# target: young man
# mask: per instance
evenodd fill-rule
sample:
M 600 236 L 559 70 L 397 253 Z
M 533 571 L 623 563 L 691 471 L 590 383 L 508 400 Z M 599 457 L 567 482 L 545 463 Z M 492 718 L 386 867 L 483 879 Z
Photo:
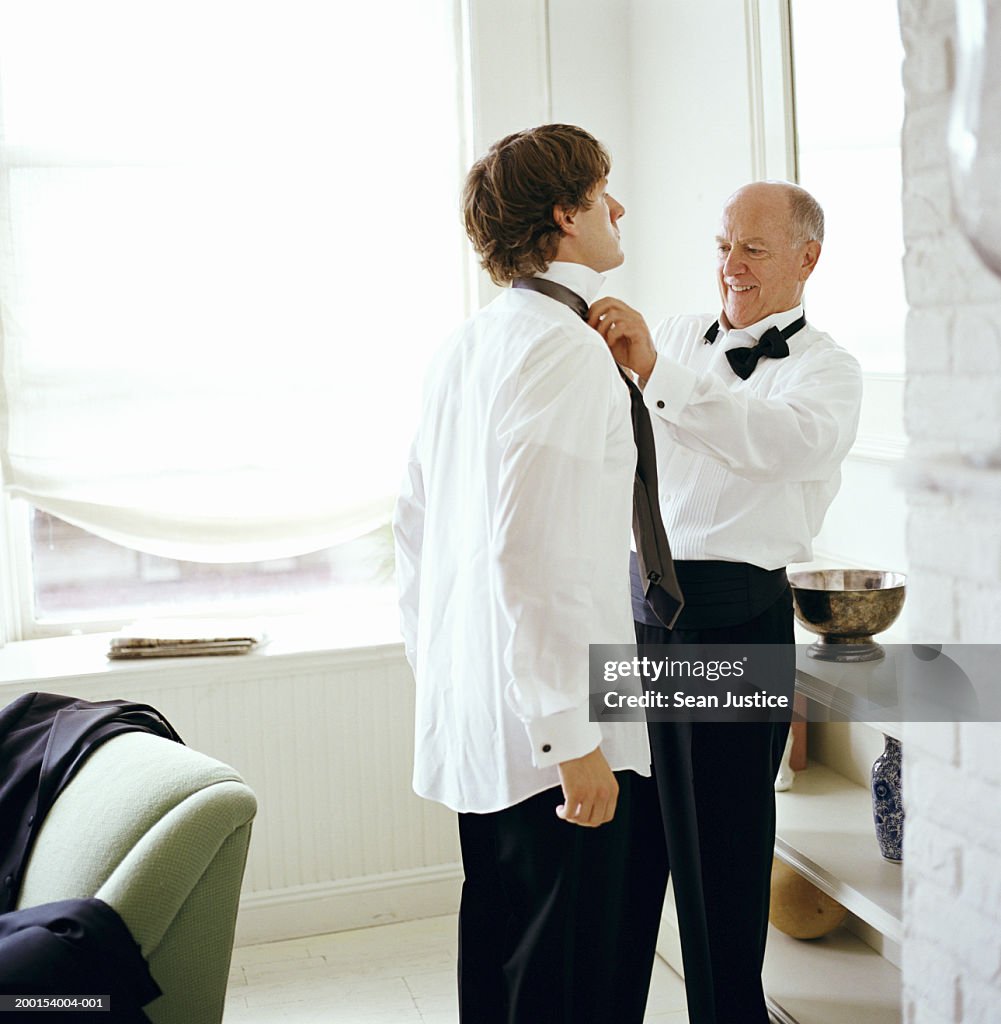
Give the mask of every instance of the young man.
M 672 633 L 661 628 L 641 598 L 633 600 L 639 644 L 789 644 L 788 671 L 794 673 L 793 613 L 785 566 L 812 558 L 812 541 L 840 484 L 840 466 L 855 438 L 861 399 L 861 373 L 857 360 L 805 320 L 802 303 L 805 284 L 818 263 L 824 232 L 823 211 L 806 190 L 785 182 L 757 182 L 739 189 L 724 206 L 717 242 L 717 280 L 722 301 L 721 315 L 671 317 L 651 334 L 639 313 L 614 298 L 602 299 L 591 308 L 590 321 L 605 337 L 616 359 L 638 375 L 654 424 L 663 519 L 670 534 L 686 605 Z M 695 1024 L 768 1024 L 760 976 L 768 924 L 769 884 L 775 832 L 774 781 L 789 725 L 752 722 L 650 723 L 651 746 L 682 937 L 690 1019 Z M 656 931 L 657 919 L 636 928 Z
M 624 954 L 631 902 L 641 896 L 628 871 L 632 788 L 637 775 L 650 775 L 645 729 L 630 724 L 596 725 L 588 717 L 588 644 L 633 642 L 628 577 L 635 457 L 629 393 L 603 340 L 583 319 L 607 272 L 623 263 L 618 224 L 625 208 L 608 193 L 609 154 L 590 134 L 573 126 L 547 125 L 503 138 L 470 170 L 463 195 L 466 232 L 495 283 L 513 285 L 464 324 L 436 358 L 426 381 L 422 418 L 394 519 L 402 625 L 407 653 L 417 679 L 414 790 L 457 811 L 465 877 L 459 919 L 459 995 L 461 1019 L 469 1024 L 600 1024 L 641 1021 L 653 957 Z

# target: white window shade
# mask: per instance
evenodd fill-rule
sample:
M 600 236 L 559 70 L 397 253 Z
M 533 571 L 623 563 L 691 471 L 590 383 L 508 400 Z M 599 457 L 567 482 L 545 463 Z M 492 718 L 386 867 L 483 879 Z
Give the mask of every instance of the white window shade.
M 457 208 L 460 172 L 458 66 L 451 0 L 372 3 L 60 3 L 0 1 L 0 320 L 3 348 L 3 473 L 8 492 L 111 541 L 167 557 L 207 561 L 260 560 L 317 550 L 369 531 L 386 520 L 398 486 L 428 354 L 463 315 L 464 252 Z

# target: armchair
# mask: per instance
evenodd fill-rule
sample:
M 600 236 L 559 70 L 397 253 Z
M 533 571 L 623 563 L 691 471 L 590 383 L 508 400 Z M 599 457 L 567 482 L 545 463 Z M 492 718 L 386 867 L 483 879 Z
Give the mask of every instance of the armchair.
M 255 795 L 232 768 L 180 744 L 143 732 L 128 732 L 106 741 L 90 755 L 47 814 L 30 857 L 18 901 L 18 909 L 69 898 L 97 896 L 119 913 L 139 945 L 163 994 L 144 1008 L 153 1024 L 218 1024 L 222 1017 L 241 884 L 256 805 Z

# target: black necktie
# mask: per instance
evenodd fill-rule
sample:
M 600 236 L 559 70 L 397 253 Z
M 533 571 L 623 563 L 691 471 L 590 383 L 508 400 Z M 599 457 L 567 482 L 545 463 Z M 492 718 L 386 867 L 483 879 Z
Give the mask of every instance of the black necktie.
M 649 412 L 635 383 L 618 367 L 630 393 L 632 426 L 637 452 L 637 461 L 633 497 L 633 529 L 637 545 L 637 555 L 641 576 L 644 581 L 647 602 L 667 628 L 672 628 L 684 604 L 660 511 L 658 491 L 655 442 Z M 536 291 L 567 305 L 586 321 L 589 307 L 586 301 L 571 289 L 550 280 L 538 278 L 517 278 L 512 283 L 513 287 Z
M 735 374 L 744 380 L 748 379 L 761 357 L 781 359 L 789 355 L 788 340 L 806 325 L 806 316 L 802 316 L 782 329 L 773 326 L 767 330 L 754 347 L 741 347 L 730 350 L 725 353 L 727 359 Z M 704 337 L 706 342 L 712 344 L 720 330 L 718 319 L 708 329 Z
M 541 278 L 518 278 L 513 280 L 511 287 L 535 291 L 554 299 L 568 306 L 583 319 L 587 320 L 589 307 L 587 302 L 579 295 L 567 287 L 553 281 Z

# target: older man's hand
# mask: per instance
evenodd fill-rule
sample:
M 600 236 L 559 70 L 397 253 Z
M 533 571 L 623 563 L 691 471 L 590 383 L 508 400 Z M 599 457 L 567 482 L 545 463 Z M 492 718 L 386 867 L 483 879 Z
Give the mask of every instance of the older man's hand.
M 597 300 L 590 308 L 587 322 L 602 335 L 618 363 L 634 371 L 643 383 L 649 378 L 657 359 L 657 355 L 648 326 L 640 313 L 617 298 L 608 297 Z

